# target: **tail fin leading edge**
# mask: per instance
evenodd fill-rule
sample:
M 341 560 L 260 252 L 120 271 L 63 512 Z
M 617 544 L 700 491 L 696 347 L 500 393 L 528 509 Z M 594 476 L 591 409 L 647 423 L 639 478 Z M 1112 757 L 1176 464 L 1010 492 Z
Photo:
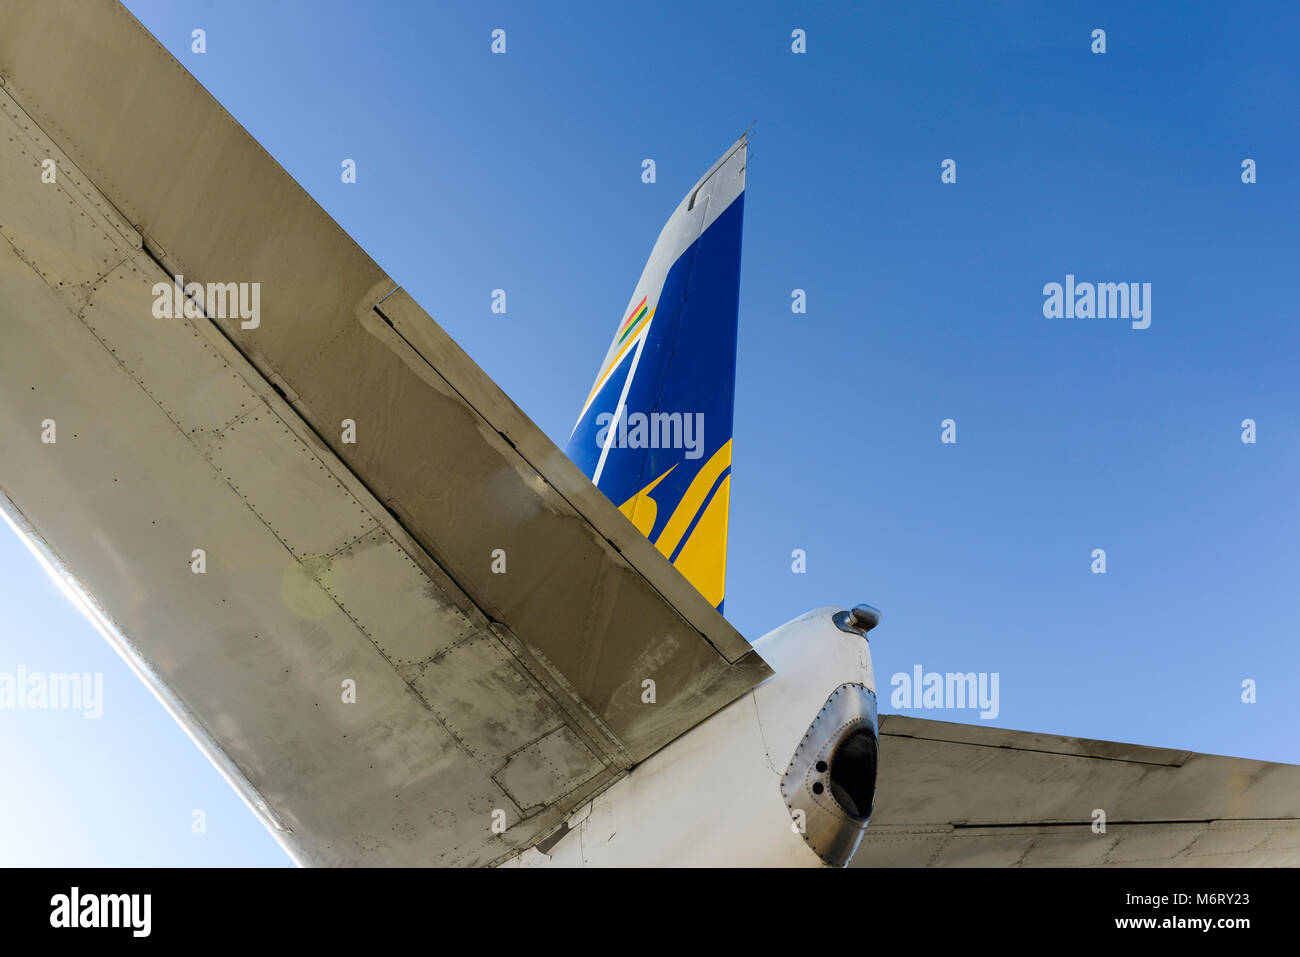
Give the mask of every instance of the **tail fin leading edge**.
M 565 452 L 719 611 L 724 599 L 741 241 L 747 143 L 743 135 L 690 191 L 664 226 L 633 294 L 568 443 Z

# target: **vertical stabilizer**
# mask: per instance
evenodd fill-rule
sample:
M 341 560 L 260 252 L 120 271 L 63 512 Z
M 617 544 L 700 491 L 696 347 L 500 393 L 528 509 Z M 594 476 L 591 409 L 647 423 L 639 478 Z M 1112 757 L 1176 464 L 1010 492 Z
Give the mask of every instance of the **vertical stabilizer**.
M 713 605 L 721 609 L 724 597 L 741 241 L 747 143 L 743 135 L 687 194 L 664 226 L 629 302 L 566 448 L 567 454 Z

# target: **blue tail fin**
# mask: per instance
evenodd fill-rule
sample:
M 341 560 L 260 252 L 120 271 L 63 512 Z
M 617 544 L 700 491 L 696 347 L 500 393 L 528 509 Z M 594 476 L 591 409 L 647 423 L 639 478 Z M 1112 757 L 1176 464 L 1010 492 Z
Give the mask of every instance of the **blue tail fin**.
M 721 610 L 724 598 L 741 240 L 747 144 L 742 136 L 688 193 L 662 230 L 618 328 L 565 450 L 567 454 L 710 602 Z

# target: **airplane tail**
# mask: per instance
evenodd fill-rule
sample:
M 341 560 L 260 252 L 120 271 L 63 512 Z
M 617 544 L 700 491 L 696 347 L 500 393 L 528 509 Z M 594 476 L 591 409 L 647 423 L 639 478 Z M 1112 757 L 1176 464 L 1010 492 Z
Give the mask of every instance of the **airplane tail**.
M 639 280 L 566 447 L 566 453 L 713 605 L 721 611 L 724 597 L 741 242 L 747 142 L 743 135 L 689 192 L 664 226 Z

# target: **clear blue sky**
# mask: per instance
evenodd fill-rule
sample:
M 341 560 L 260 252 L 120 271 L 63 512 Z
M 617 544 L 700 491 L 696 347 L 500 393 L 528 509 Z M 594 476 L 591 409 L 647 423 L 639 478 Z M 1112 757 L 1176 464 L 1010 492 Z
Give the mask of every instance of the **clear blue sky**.
M 1300 171 L 1295 6 L 1251 4 L 879 4 L 803 10 L 787 4 L 644 5 L 188 2 L 129 0 L 128 7 L 322 205 L 425 308 L 558 444 L 563 445 L 657 232 L 684 192 L 752 121 L 741 291 L 727 617 L 751 639 L 814 606 L 869 601 L 885 613 L 872 645 L 885 711 L 890 675 L 912 669 L 999 672 L 1002 726 L 1300 763 L 1300 586 L 1300 385 L 1296 285 Z M 286 864 L 285 855 L 178 727 L 7 531 L 0 528 L 0 670 L 104 671 L 105 716 L 0 711 L 0 864 Z M 1120 320 L 1044 319 L 1042 287 L 1070 273 L 1082 280 L 1152 283 L 1152 327 L 1137 332 Z M 790 313 L 793 288 L 807 290 L 808 315 Z M 489 32 L 507 30 L 507 54 L 491 55 Z M 508 314 L 491 314 L 490 291 L 507 290 Z M 1107 550 L 1107 575 L 1090 573 L 1092 549 Z M 940 444 L 942 419 L 957 420 L 957 444 Z M 342 159 L 358 161 L 358 183 L 340 183 Z M 189 52 L 193 28 L 207 30 L 207 54 Z M 790 53 L 792 29 L 807 30 L 807 54 Z M 207 834 L 190 834 L 192 809 L 207 811 Z M 957 184 L 939 182 L 943 159 L 957 160 Z M 1107 30 L 1107 53 L 1090 53 L 1092 29 Z M 1258 183 L 1241 183 L 1242 159 L 1258 162 Z M 1240 422 L 1256 419 L 1258 443 L 1242 444 Z M 1258 703 L 1240 702 L 1244 678 L 1258 681 Z M 641 183 L 642 159 L 656 160 L 658 183 Z M 790 572 L 794 548 L 807 551 L 807 574 Z M 975 723 L 975 711 L 916 713 Z

